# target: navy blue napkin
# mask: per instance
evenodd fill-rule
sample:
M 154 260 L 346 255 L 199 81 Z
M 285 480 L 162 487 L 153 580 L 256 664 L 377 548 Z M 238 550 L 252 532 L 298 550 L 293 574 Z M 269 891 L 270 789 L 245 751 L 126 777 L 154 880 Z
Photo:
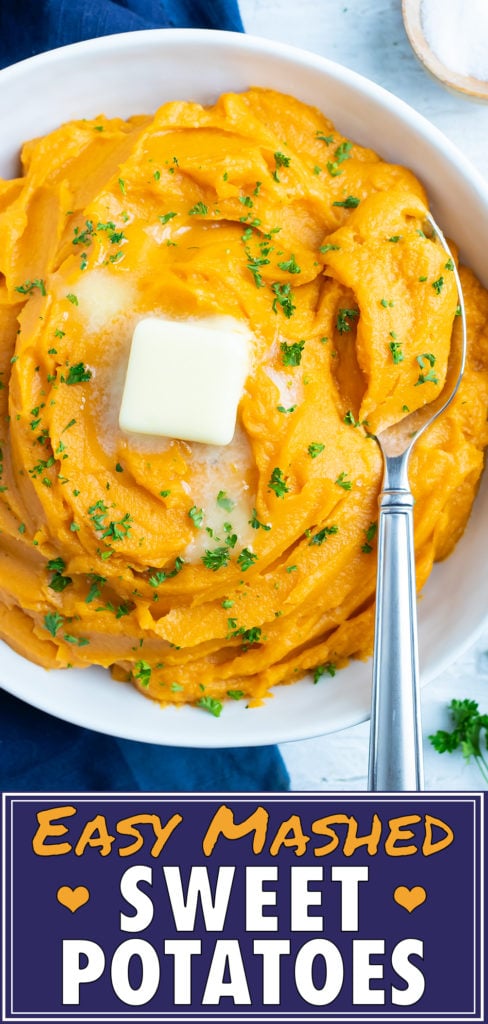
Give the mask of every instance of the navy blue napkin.
M 192 27 L 242 31 L 243 27 L 236 0 L 43 0 L 0 0 L 0 68 L 43 51 L 86 39 L 115 33 L 154 28 L 177 27 Z
M 268 747 L 210 750 L 175 748 L 118 739 L 75 726 L 38 711 L 0 690 L 0 790 L 122 791 L 280 791 L 288 789 L 289 779 L 277 747 Z M 199 27 L 242 31 L 242 25 L 236 0 L 79 0 L 0 0 L 0 67 L 52 48 L 91 37 L 132 30 L 167 27 Z

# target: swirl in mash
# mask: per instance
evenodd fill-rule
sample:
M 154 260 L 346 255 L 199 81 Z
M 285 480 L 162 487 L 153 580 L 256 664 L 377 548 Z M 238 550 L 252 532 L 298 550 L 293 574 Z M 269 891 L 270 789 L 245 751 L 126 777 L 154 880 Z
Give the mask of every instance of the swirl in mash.
M 225 696 L 258 702 L 274 683 L 290 682 L 311 670 L 315 678 L 371 651 L 374 615 L 376 521 L 382 462 L 371 434 L 434 398 L 443 384 L 458 299 L 451 267 L 441 247 L 422 233 L 425 193 L 412 174 L 345 138 L 320 113 L 289 97 L 256 88 L 242 95 L 226 94 L 209 110 L 193 103 L 168 103 L 152 117 L 74 121 L 23 147 L 23 176 L 0 184 L 0 280 L 2 463 L 0 514 L 0 635 L 22 655 L 47 667 L 102 665 L 160 702 L 194 702 L 218 715 Z M 240 404 L 234 441 L 224 448 L 121 433 L 118 417 L 131 337 L 137 321 L 151 314 L 178 319 L 225 315 L 246 323 L 253 335 L 252 367 Z M 469 363 L 458 398 L 415 447 L 410 474 L 416 501 L 416 551 L 419 587 L 462 534 L 475 494 L 487 441 L 487 295 L 468 270 L 462 270 L 469 326 Z

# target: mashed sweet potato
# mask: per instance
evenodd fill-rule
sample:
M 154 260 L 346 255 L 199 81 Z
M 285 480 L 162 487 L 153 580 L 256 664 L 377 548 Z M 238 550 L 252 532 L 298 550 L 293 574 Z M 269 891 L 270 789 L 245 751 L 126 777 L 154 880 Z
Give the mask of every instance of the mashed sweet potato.
M 425 193 L 411 172 L 344 138 L 322 114 L 287 96 L 254 88 L 243 95 L 226 94 L 209 110 L 193 103 L 168 103 L 153 117 L 75 121 L 23 146 L 21 178 L 0 184 L 0 289 L 2 469 L 0 503 L 0 635 L 23 656 L 47 667 L 102 665 L 159 701 L 196 703 L 217 714 L 226 695 L 258 702 L 273 684 L 290 682 L 310 670 L 316 678 L 372 651 L 377 507 L 383 460 L 371 434 L 435 397 L 443 383 L 458 299 L 451 265 L 439 245 L 422 233 Z M 149 314 L 178 318 L 229 315 L 248 323 L 254 338 L 252 369 L 241 401 L 234 441 L 225 449 L 121 433 L 117 417 L 134 324 Z M 470 329 L 468 367 L 459 395 L 448 411 L 417 444 L 411 461 L 418 581 L 422 586 L 435 560 L 447 556 L 465 528 L 483 464 L 488 392 L 488 296 L 469 270 L 461 270 Z

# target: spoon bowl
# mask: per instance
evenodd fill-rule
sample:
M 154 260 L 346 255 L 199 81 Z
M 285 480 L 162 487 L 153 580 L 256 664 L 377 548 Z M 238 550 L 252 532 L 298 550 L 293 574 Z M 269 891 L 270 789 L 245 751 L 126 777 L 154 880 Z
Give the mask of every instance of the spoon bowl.
M 438 398 L 376 435 L 384 460 L 383 485 L 379 500 L 378 549 L 373 679 L 368 786 L 370 791 L 417 791 L 423 789 L 423 775 L 420 706 L 413 515 L 414 501 L 408 481 L 408 461 L 416 440 L 450 404 L 457 393 L 464 371 L 467 343 L 466 319 L 462 289 L 456 265 L 447 242 L 432 216 L 426 213 L 427 230 L 436 238 L 451 262 L 458 293 L 461 331 L 454 330 L 444 386 Z

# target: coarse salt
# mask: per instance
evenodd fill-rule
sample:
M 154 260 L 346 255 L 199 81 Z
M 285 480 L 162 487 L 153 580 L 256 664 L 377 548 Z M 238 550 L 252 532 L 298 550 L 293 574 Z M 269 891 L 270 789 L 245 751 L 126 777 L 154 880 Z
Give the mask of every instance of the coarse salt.
M 488 81 L 488 0 L 445 0 L 444 4 L 436 0 L 422 0 L 421 13 L 421 22 L 425 38 L 436 57 L 450 70 L 461 75 L 474 77 L 482 81 Z

